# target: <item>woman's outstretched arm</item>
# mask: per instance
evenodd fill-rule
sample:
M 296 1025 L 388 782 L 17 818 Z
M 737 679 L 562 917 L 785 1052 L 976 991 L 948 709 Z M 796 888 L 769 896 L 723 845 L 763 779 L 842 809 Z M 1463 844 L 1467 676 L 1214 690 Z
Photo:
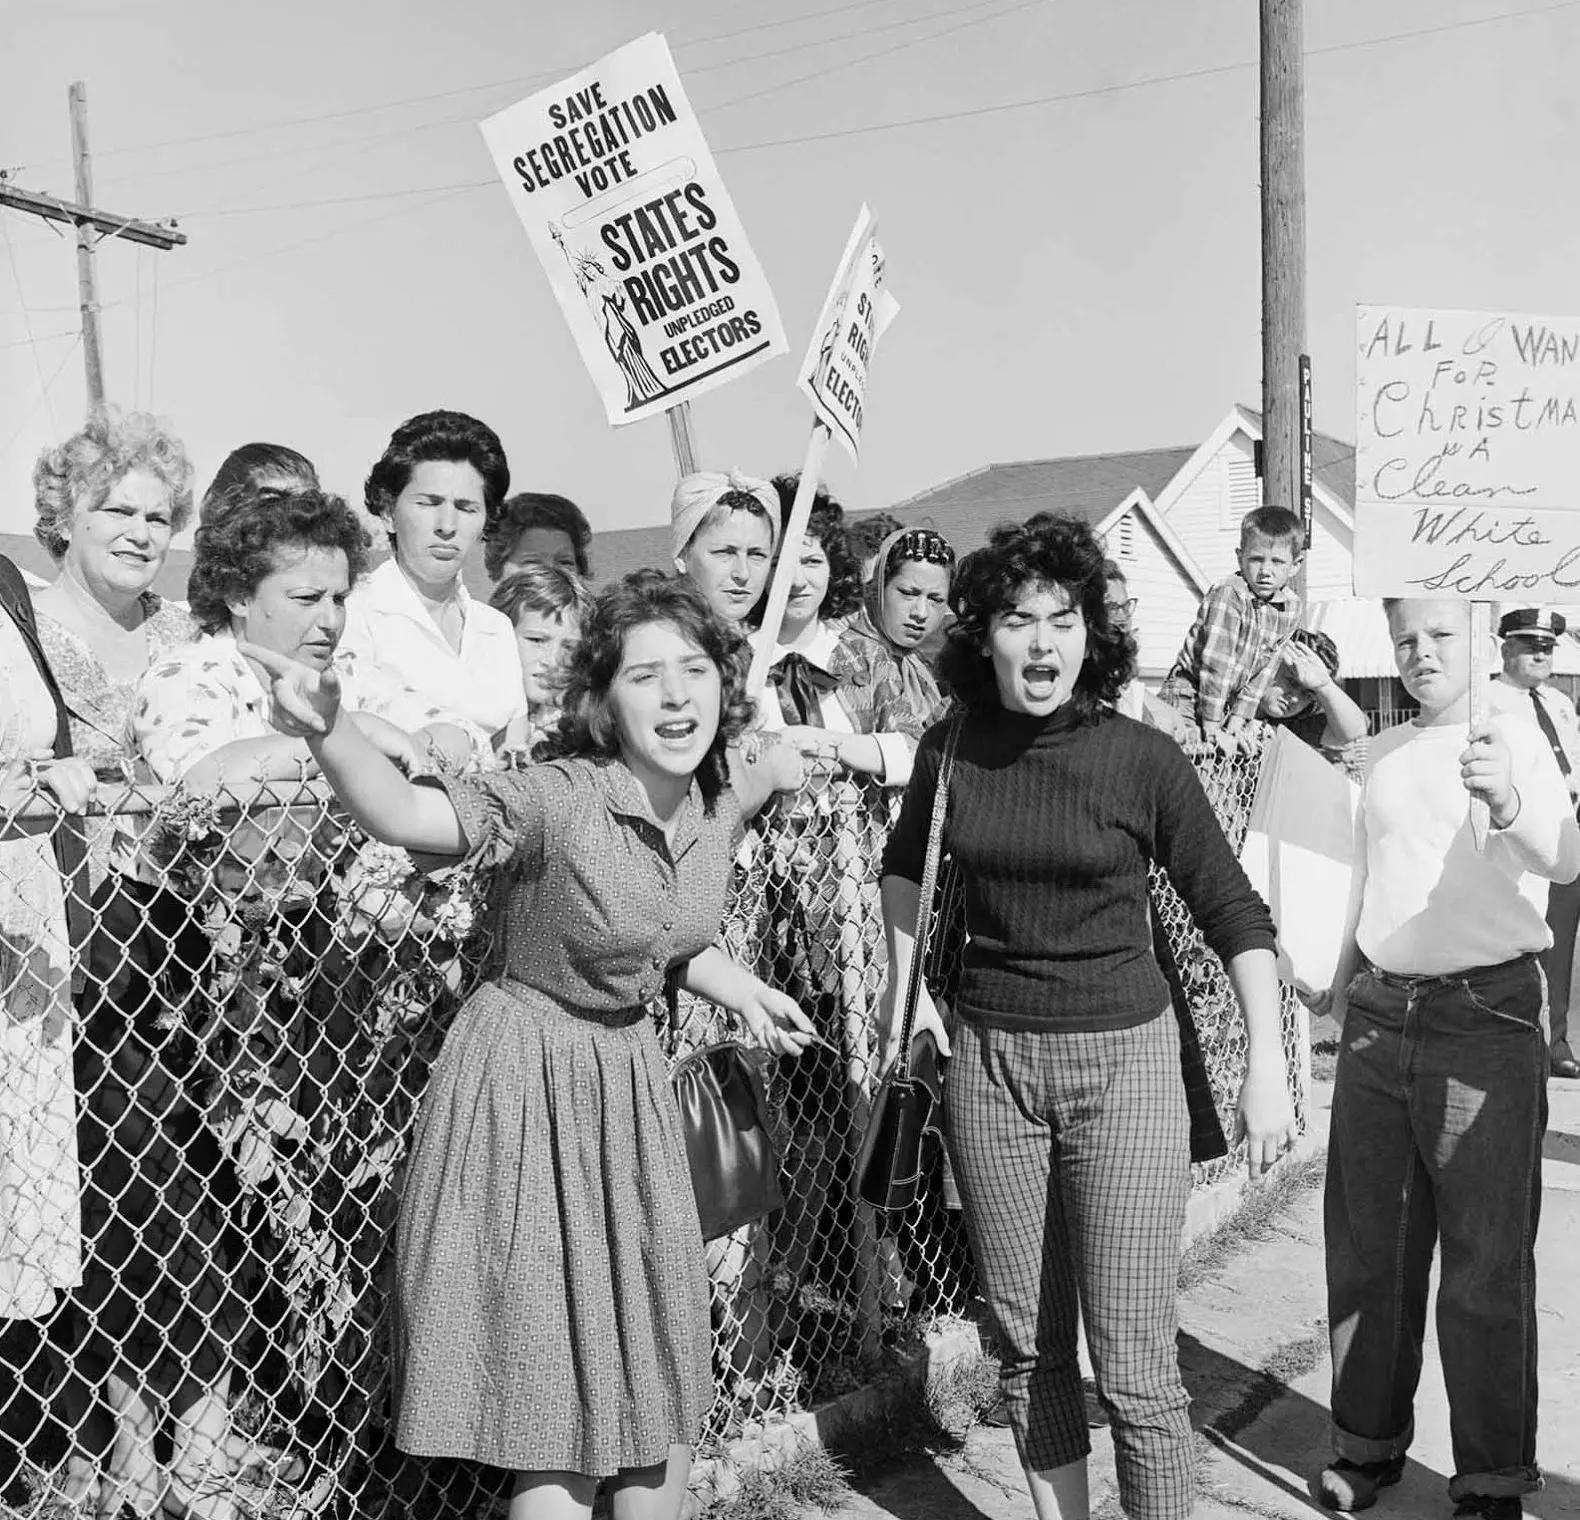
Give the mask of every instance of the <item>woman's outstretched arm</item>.
M 341 707 L 340 680 L 332 669 L 315 670 L 273 651 L 242 642 L 239 649 L 267 671 L 271 678 L 271 719 L 282 733 L 303 739 L 339 799 L 362 827 L 383 842 L 433 855 L 461 855 L 468 843 L 453 804 L 441 788 L 414 785 L 382 754 Z

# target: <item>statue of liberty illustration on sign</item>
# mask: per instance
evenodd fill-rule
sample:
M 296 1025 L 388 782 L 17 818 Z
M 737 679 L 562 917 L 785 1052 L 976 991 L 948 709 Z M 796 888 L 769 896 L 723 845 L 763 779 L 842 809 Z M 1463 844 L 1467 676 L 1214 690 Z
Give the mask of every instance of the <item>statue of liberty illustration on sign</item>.
M 558 224 L 550 224 L 550 235 L 567 262 L 578 289 L 590 306 L 610 355 L 623 374 L 627 390 L 627 411 L 632 410 L 664 395 L 665 389 L 648 363 L 643 350 L 640 335 L 627 313 L 625 296 L 618 284 L 610 278 L 599 259 L 582 248 L 571 253 Z

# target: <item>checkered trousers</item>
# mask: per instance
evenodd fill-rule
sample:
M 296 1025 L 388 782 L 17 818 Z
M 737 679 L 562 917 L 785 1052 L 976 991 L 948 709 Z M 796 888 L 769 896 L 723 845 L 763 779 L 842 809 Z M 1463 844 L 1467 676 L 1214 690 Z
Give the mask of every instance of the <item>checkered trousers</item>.
M 1024 1463 L 1034 1471 L 1056 1468 L 1083 1458 L 1091 1450 L 1076 1343 L 1082 1312 L 1100 1400 L 1110 1416 L 1122 1508 L 1134 1520 L 1176 1520 L 1190 1513 L 1195 1495 L 1189 1405 L 1178 1367 L 1176 1285 L 1189 1180 L 1187 1105 L 1181 1080 L 1179 1028 L 1166 1009 L 1157 1018 L 1131 1029 L 1090 1032 L 1002 1030 L 961 1022 L 955 1030 L 944 1105 L 950 1148 L 979 1277 L 1005 1343 L 1002 1376 L 1006 1404 Z

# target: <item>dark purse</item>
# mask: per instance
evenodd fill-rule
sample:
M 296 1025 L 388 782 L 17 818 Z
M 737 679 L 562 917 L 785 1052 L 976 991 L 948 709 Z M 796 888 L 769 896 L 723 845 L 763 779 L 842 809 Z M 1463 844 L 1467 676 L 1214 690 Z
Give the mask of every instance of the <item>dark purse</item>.
M 877 1210 L 904 1211 L 916 1203 L 929 1164 L 928 1145 L 939 1141 L 938 1117 L 942 1094 L 936 1047 L 930 1039 L 914 1055 L 911 1047 L 918 996 L 933 923 L 934 903 L 951 778 L 962 721 L 957 716 L 947 735 L 934 794 L 912 954 L 903 1001 L 898 1057 L 874 1097 L 869 1123 L 857 1163 L 855 1186 L 857 1197 Z
M 765 1122 L 766 1106 L 762 1067 L 771 1058 L 734 1040 L 710 1045 L 679 1060 L 671 1074 L 704 1241 L 719 1238 L 784 1206 L 778 1160 Z

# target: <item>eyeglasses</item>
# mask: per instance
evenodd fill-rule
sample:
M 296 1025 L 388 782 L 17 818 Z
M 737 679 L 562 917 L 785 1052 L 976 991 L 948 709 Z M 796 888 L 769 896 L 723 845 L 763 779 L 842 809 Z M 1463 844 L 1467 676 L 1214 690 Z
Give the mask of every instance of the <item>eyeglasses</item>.
M 1138 599 L 1133 597 L 1125 600 L 1116 602 L 1110 601 L 1105 603 L 1106 608 L 1110 615 L 1132 616 L 1138 604 Z
M 932 530 L 916 529 L 904 532 L 896 541 L 890 552 L 890 559 L 916 560 L 953 567 L 956 559 L 955 550 L 942 535 Z

